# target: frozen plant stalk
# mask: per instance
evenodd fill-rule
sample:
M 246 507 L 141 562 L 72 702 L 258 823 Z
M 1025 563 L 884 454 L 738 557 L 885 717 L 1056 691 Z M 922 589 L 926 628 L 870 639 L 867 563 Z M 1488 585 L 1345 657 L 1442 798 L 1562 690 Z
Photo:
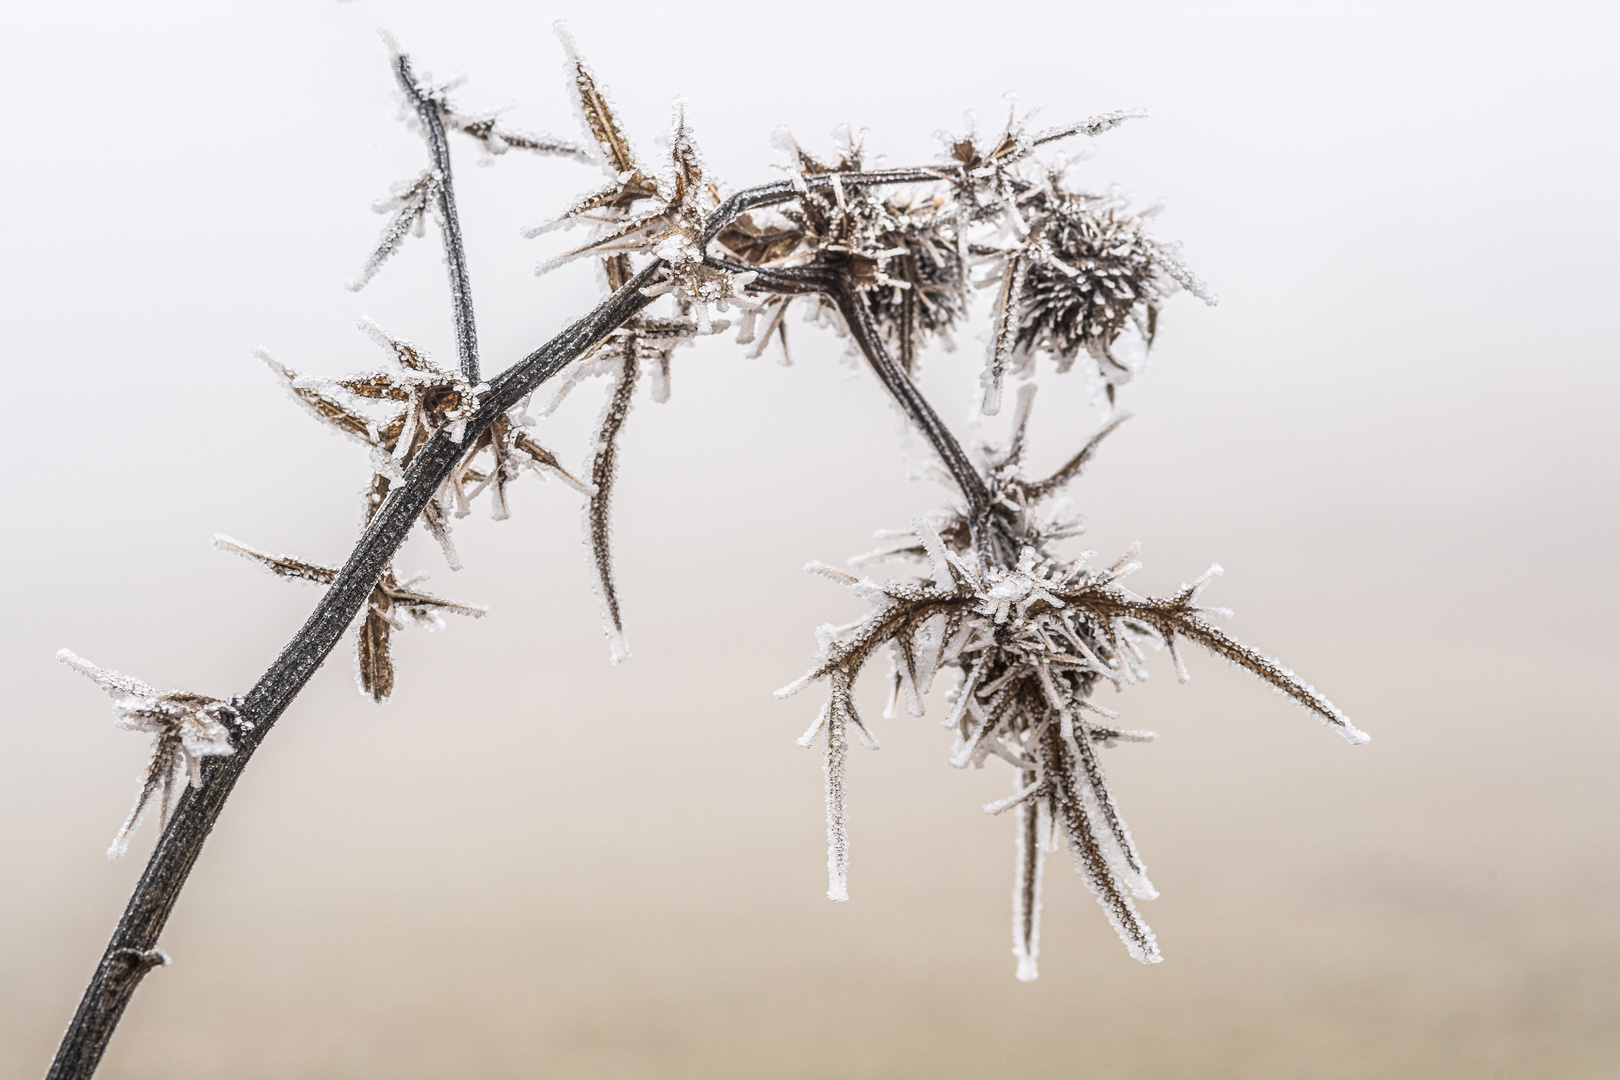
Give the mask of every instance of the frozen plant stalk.
M 113 694 L 115 723 L 154 737 L 137 803 L 112 846 L 120 855 L 144 812 L 156 802 L 164 831 L 52 1063 L 51 1080 L 89 1080 L 140 978 L 166 960 L 156 946 L 170 910 L 234 785 L 264 737 L 352 626 L 360 691 L 380 705 L 397 688 L 391 634 L 411 626 L 439 628 L 444 613 L 481 617 L 486 609 L 437 597 L 393 569 L 399 547 L 418 524 L 438 542 L 452 571 L 462 565 L 449 531 L 487 493 L 493 520 L 511 516 L 516 480 L 529 473 L 558 479 L 580 495 L 588 560 L 614 662 L 629 658 L 611 547 L 611 506 L 624 430 L 641 384 L 655 402 L 669 400 L 674 354 L 701 336 L 730 334 L 753 355 L 787 348 L 786 309 L 844 335 L 928 447 L 958 498 L 897 534 L 871 560 L 912 560 L 925 574 L 877 579 L 811 564 L 870 603 L 869 614 L 851 625 L 820 627 L 814 667 L 784 694 L 825 679 L 829 695 L 801 744 L 823 739 L 830 899 L 848 898 L 848 740 L 878 745 L 856 704 L 858 675 L 879 651 L 891 661 L 887 718 L 922 713 L 935 678 L 946 674 L 951 765 L 976 769 L 995 756 L 1013 767 L 1013 793 L 985 808 L 1016 820 L 1013 926 L 1018 979 L 1037 976 L 1043 857 L 1062 843 L 1132 957 L 1157 963 L 1160 947 L 1136 907 L 1156 894 L 1103 770 L 1103 750 L 1150 739 L 1092 701 L 1098 685 L 1129 685 L 1144 676 L 1145 648 L 1166 648 L 1183 679 L 1182 648 L 1189 642 L 1249 670 L 1354 743 L 1366 738 L 1322 695 L 1279 663 L 1231 638 L 1198 599 L 1216 568 L 1170 596 L 1142 597 L 1127 587 L 1136 551 L 1106 566 L 1064 548 L 1081 524 L 1051 504 L 1125 418 L 1114 410 L 1118 389 L 1142 371 L 1164 304 L 1177 290 L 1216 300 L 1125 194 L 1074 183 L 1067 158 L 1040 159 L 1045 147 L 1098 136 L 1143 113 L 1126 109 L 1036 131 L 1013 109 L 999 132 L 947 137 L 940 158 L 902 169 L 869 166 L 864 135 L 839 134 L 832 157 L 821 158 L 779 131 L 786 176 L 728 193 L 704 162 L 685 103 L 674 103 L 667 142 L 653 159 L 638 155 L 593 69 L 561 26 L 567 86 L 584 134 L 578 143 L 509 127 L 499 113 L 461 108 L 389 38 L 391 74 L 427 154 L 422 168 L 376 205 L 387 221 L 350 287 L 364 289 L 434 221 L 447 272 L 457 360 L 440 364 L 404 337 L 359 320 L 387 362 L 349 377 L 312 376 L 260 354 L 297 404 L 365 451 L 360 538 L 344 561 L 274 555 L 220 535 L 214 543 L 280 577 L 323 589 L 310 618 L 249 691 L 226 699 L 158 689 L 63 651 L 60 658 Z M 587 234 L 541 258 L 541 273 L 580 261 L 596 267 L 602 302 L 495 376 L 483 375 L 470 274 L 451 170 L 451 138 L 469 138 L 489 161 L 518 150 L 602 169 L 599 181 L 565 207 L 540 211 L 533 238 L 580 228 Z M 913 382 L 928 349 L 975 321 L 988 345 L 978 402 L 984 416 L 1014 400 L 1011 434 L 1001 447 L 967 450 Z M 1037 378 L 1081 364 L 1111 420 L 1052 475 L 1032 480 L 1022 471 Z M 577 386 L 599 376 L 608 383 L 582 468 L 571 471 L 536 438 L 529 403 L 549 380 L 542 420 Z

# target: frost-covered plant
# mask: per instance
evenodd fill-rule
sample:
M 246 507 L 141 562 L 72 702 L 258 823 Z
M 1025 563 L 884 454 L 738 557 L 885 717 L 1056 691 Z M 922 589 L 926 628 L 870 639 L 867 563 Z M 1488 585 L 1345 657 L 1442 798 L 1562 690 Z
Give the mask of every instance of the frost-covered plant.
M 778 694 L 785 697 L 820 679 L 829 682 L 829 699 L 799 743 L 806 746 L 824 731 L 830 899 L 848 899 L 844 770 L 850 728 L 869 747 L 878 745 L 857 710 L 851 687 L 867 661 L 885 645 L 891 658 L 888 720 L 902 702 L 911 715 L 923 715 L 923 699 L 941 669 L 957 674 L 943 726 L 957 734 L 951 765 L 979 767 L 993 754 L 1017 769 L 1015 795 L 984 807 L 990 814 L 1018 808 L 1014 920 L 1018 979 L 1036 978 L 1042 853 L 1056 850 L 1060 830 L 1083 877 L 1134 958 L 1151 964 L 1162 959 L 1154 937 L 1131 900 L 1157 897 L 1109 789 L 1097 751 L 1120 742 L 1150 742 L 1156 735 L 1117 727 L 1118 714 L 1089 700 L 1099 682 L 1125 685 L 1145 677 L 1143 646 L 1168 649 L 1180 679 L 1188 678 L 1177 643 L 1190 641 L 1254 673 L 1357 744 L 1368 740 L 1330 702 L 1284 667 L 1235 640 L 1209 619 L 1227 612 L 1198 606 L 1199 593 L 1221 569 L 1218 564 L 1168 598 L 1140 597 L 1121 584 L 1139 565 L 1134 548 L 1106 568 L 1092 565 L 1093 551 L 1068 560 L 1056 552 L 1055 542 L 1080 532 L 1079 521 L 1040 513 L 1040 505 L 1079 473 L 1110 425 L 1051 477 L 1026 481 L 1019 468 L 1035 386 L 1022 386 L 1010 444 L 984 454 L 992 505 L 1006 535 L 1019 543 L 1017 562 L 985 557 L 973 547 L 966 517 L 955 507 L 915 522 L 898 542 L 853 562 L 908 558 L 926 562 L 931 576 L 874 581 L 815 562 L 806 568 L 845 584 L 872 604 L 872 611 L 849 627 L 822 626 L 816 667 Z
M 1167 649 L 1182 679 L 1181 645 L 1190 642 L 1250 671 L 1356 743 L 1366 740 L 1332 704 L 1282 665 L 1231 638 L 1198 599 L 1217 566 L 1169 597 L 1141 597 L 1126 586 L 1135 551 L 1106 566 L 1060 549 L 1081 525 L 1049 505 L 1125 417 L 1118 413 L 1060 469 L 1038 480 L 1022 472 L 1038 354 L 1064 372 L 1083 356 L 1106 413 L 1154 340 L 1161 305 L 1179 289 L 1216 301 L 1122 194 L 1070 187 L 1068 159 L 1038 159 L 1042 147 L 1102 133 L 1143 114 L 1124 110 L 1031 134 L 1015 109 L 997 135 L 948 137 L 939 160 L 909 169 L 869 169 L 862 137 L 842 131 L 834 161 L 823 161 L 778 131 L 786 178 L 730 193 L 707 170 L 680 101 L 660 161 L 638 157 L 596 76 L 559 25 L 584 144 L 504 128 L 498 114 L 462 110 L 388 39 L 407 118 L 426 141 L 430 166 L 375 205 L 388 223 L 350 288 L 362 289 L 432 216 L 444 243 L 458 360 L 447 367 L 365 319 L 360 326 L 388 354 L 392 366 L 341 379 L 301 374 L 260 352 L 295 401 L 369 451 L 360 540 L 341 566 L 263 552 L 221 535 L 214 542 L 281 577 L 326 586 L 310 619 L 252 689 L 226 700 L 155 688 L 62 651 L 58 656 L 115 695 L 114 722 L 155 738 L 138 799 L 108 854 L 117 856 L 154 800 L 161 814 L 159 841 L 62 1043 L 49 1075 L 60 1080 L 90 1077 L 140 977 L 166 959 L 155 945 L 194 859 L 253 751 L 351 625 L 360 691 L 380 704 L 396 689 L 390 634 L 410 626 L 441 627 L 443 612 L 481 617 L 487 610 L 428 594 L 393 569 L 394 554 L 417 523 L 438 541 L 452 570 L 460 567 L 449 529 L 487 491 L 495 520 L 508 517 L 507 488 L 528 470 L 558 478 L 580 493 L 589 561 L 613 661 L 629 658 L 609 542 L 617 449 L 637 385 L 646 378 L 654 401 L 668 400 L 673 353 L 698 337 L 730 333 L 756 357 L 773 344 L 788 359 L 787 308 L 842 333 L 928 444 L 959 498 L 897 534 L 864 561 L 915 560 L 927 575 L 873 580 L 815 563 L 809 568 L 853 588 L 873 609 L 855 624 L 820 627 L 815 666 L 783 695 L 824 679 L 830 695 L 801 744 L 824 738 L 830 898 L 847 899 L 846 759 L 850 734 L 877 745 L 856 704 L 856 679 L 880 648 L 890 657 L 890 708 L 920 715 L 935 677 L 950 673 L 945 724 L 955 735 L 951 764 L 978 768 L 994 755 L 1014 767 L 1014 794 L 985 808 L 1018 817 L 1014 949 L 1019 979 L 1035 978 L 1042 856 L 1063 841 L 1133 957 L 1156 963 L 1160 950 L 1133 902 L 1156 895 L 1103 774 L 1100 749 L 1150 739 L 1090 700 L 1096 686 L 1139 681 L 1148 648 Z M 484 379 L 450 164 L 449 134 L 470 137 L 490 160 L 517 149 L 601 166 L 608 180 L 526 234 L 585 227 L 587 239 L 539 263 L 540 274 L 581 258 L 595 261 L 606 296 L 596 308 L 498 375 Z M 913 383 L 924 343 L 956 334 L 971 316 L 974 288 L 993 289 L 977 412 L 999 413 L 1007 378 L 1022 378 L 1008 441 L 970 456 Z M 578 477 L 532 436 L 531 397 L 557 377 L 542 419 L 580 382 L 601 375 L 610 387 Z

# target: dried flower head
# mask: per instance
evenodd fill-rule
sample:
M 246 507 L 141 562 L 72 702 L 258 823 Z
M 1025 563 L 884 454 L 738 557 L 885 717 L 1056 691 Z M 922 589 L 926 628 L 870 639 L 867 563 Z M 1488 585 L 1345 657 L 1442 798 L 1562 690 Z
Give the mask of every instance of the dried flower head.
M 1200 606 L 1198 597 L 1219 566 L 1168 597 L 1141 597 L 1122 584 L 1138 566 L 1133 551 L 1105 568 L 1057 555 L 1052 543 L 1079 531 L 1078 523 L 1038 513 L 1039 505 L 1083 468 L 1106 429 L 1052 477 L 1030 482 L 1018 471 L 1034 387 L 1021 392 L 1013 436 L 1006 447 L 990 455 L 987 479 L 1004 533 L 1020 545 L 1012 566 L 972 547 L 966 514 L 955 507 L 913 525 L 909 539 L 865 558 L 909 557 L 926 561 L 931 576 L 875 581 L 815 563 L 806 568 L 845 584 L 871 603 L 872 611 L 853 625 L 819 628 L 816 664 L 802 679 L 777 693 L 786 696 L 819 679 L 829 681 L 830 696 L 800 745 L 824 731 L 831 898 L 846 899 L 848 848 L 844 776 L 848 729 L 876 745 L 852 698 L 855 679 L 881 647 L 890 653 L 889 718 L 903 705 L 913 715 L 923 714 L 923 699 L 940 669 L 957 675 L 944 725 L 957 735 L 950 762 L 957 767 L 979 767 L 993 754 L 1017 769 L 1015 795 L 986 807 L 990 813 L 1019 809 L 1014 948 L 1021 980 L 1035 978 L 1042 852 L 1055 850 L 1057 832 L 1066 839 L 1078 871 L 1133 957 L 1149 964 L 1161 959 L 1156 940 L 1134 904 L 1156 895 L 1106 780 L 1098 751 L 1121 742 L 1146 742 L 1155 736 L 1118 727 L 1116 714 L 1090 701 L 1099 682 L 1127 685 L 1145 677 L 1145 647 L 1169 649 L 1179 677 L 1187 678 L 1178 643 L 1191 641 L 1257 675 L 1355 743 L 1367 739 L 1324 697 L 1275 661 L 1238 642 L 1210 620 L 1221 611 Z
M 908 190 L 902 194 L 879 185 L 846 186 L 841 178 L 864 172 L 864 133 L 858 137 L 844 127 L 835 132 L 836 161 L 822 161 L 803 148 L 784 128 L 777 131 L 773 142 L 790 157 L 787 169 L 798 194 L 792 205 L 739 216 L 718 233 L 715 242 L 744 263 L 771 268 L 832 267 L 861 293 L 878 327 L 908 373 L 913 371 L 918 350 L 932 336 L 946 336 L 965 311 L 964 279 L 954 206 L 943 185 L 932 191 Z M 780 309 L 788 300 L 777 296 L 765 303 L 777 308 L 760 345 L 780 330 Z M 746 323 L 740 344 L 754 341 L 753 323 Z M 806 179 L 825 176 L 831 183 L 811 188 Z
M 1028 374 L 1036 351 L 1049 352 L 1065 372 L 1083 350 L 1111 407 L 1116 386 L 1134 375 L 1156 333 L 1159 306 L 1180 287 L 1213 304 L 1216 298 L 1178 259 L 1172 246 L 1148 237 L 1143 223 L 1157 208 L 1134 214 L 1117 190 L 1103 196 L 1068 190 L 1063 182 L 1069 163 L 1061 157 L 1049 167 L 1034 156 L 1037 148 L 1077 135 L 1095 136 L 1145 114 L 1139 110 L 1117 111 L 1031 135 L 1014 107 L 1000 136 L 982 147 L 972 134 L 950 142 L 947 157 L 960 166 L 956 187 L 956 213 L 981 286 L 998 286 L 988 357 L 981 383 L 981 411 L 988 416 L 1000 410 L 1003 382 L 1009 370 Z M 1121 356 L 1115 346 L 1126 329 L 1137 332 L 1140 355 Z
M 1133 214 L 1117 191 L 1104 197 L 1067 191 L 1054 181 L 1040 201 L 1039 234 L 1024 272 L 1016 314 L 1015 349 L 1025 357 L 1039 350 L 1055 358 L 1059 372 L 1066 371 L 1082 351 L 1094 362 L 1112 403 L 1114 387 L 1128 381 L 1140 365 L 1140 358 L 1116 354 L 1116 344 L 1127 331 L 1133 329 L 1142 355 L 1153 343 L 1162 302 L 1185 285 L 1212 303 L 1214 297 L 1179 264 L 1170 247 L 1146 235 L 1146 214 Z

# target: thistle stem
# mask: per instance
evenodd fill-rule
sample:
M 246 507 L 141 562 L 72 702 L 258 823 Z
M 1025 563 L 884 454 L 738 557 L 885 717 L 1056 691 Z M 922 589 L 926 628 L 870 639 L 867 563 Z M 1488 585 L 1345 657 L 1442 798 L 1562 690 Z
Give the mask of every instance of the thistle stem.
M 434 170 L 440 179 L 437 190 L 438 214 L 451 287 L 460 367 L 470 384 L 477 385 L 480 379 L 477 337 L 465 251 L 453 189 L 449 146 L 438 102 L 416 83 L 408 55 L 400 54 L 395 59 L 395 74 L 404 92 L 415 108 L 422 124 Z
M 846 279 L 833 287 L 828 293 L 869 364 L 909 418 L 930 442 L 965 498 L 975 549 L 997 561 L 1011 562 L 1016 556 L 1015 545 L 1000 526 L 991 506 L 988 488 L 959 443 L 889 351 L 872 318 L 870 310 Z
M 458 444 L 441 428 L 415 454 L 401 483 L 395 484 L 308 620 L 244 698 L 232 734 L 235 753 L 203 761 L 203 787 L 186 789 L 153 851 L 52 1062 L 46 1080 L 90 1080 L 142 976 L 160 962 L 156 945 L 190 872 L 237 781 L 266 735 L 337 645 L 435 492 L 488 425 L 652 302 L 642 291 L 658 277 L 666 264 L 655 259 L 588 314 L 491 381 Z M 780 273 L 780 292 L 824 292 L 836 303 L 875 372 L 936 449 L 968 501 L 976 536 L 991 519 L 986 487 L 958 443 L 890 355 L 852 285 L 835 268 L 810 267 Z M 440 182 L 439 208 L 450 272 L 462 372 L 476 385 L 479 381 L 476 335 L 463 246 L 451 187 L 448 148 L 438 106 L 415 82 L 407 56 L 396 61 L 396 76 L 421 117 Z M 722 203 L 705 223 L 706 242 L 748 209 L 790 201 L 801 192 L 787 181 L 741 191 Z M 870 185 L 925 182 L 947 178 L 950 169 L 891 170 L 840 176 L 845 189 Z M 811 189 L 831 187 L 827 177 L 806 177 Z M 732 269 L 752 269 L 720 260 L 709 260 Z
M 708 255 L 710 265 L 735 271 L 750 270 L 756 273 L 753 288 L 788 294 L 820 292 L 834 303 L 872 369 L 934 448 L 966 500 L 975 548 L 996 561 L 1012 562 L 1017 551 L 990 506 L 988 488 L 958 442 L 889 351 L 868 310 L 848 278 L 834 266 L 820 265 L 778 269 L 753 267 Z M 799 183 L 780 181 L 740 191 L 723 201 L 705 224 L 704 243 L 712 242 L 727 225 L 749 210 L 794 200 L 806 190 L 833 190 L 831 174 L 800 176 Z M 960 166 L 943 166 L 933 169 L 899 169 L 837 174 L 844 190 L 883 185 L 942 181 L 960 175 Z
M 467 426 L 465 441 L 455 442 L 440 428 L 413 458 L 402 483 L 395 485 L 308 620 L 244 698 L 238 723 L 231 727 L 235 753 L 203 760 L 203 786 L 185 791 L 144 870 L 52 1062 L 46 1080 L 90 1080 L 141 977 L 154 965 L 156 944 L 187 877 L 236 782 L 265 736 L 341 639 L 429 501 L 479 434 L 527 395 L 651 302 L 641 291 L 664 265 L 656 260 L 595 309 L 496 378 Z
M 833 191 L 831 174 L 813 174 L 800 177 L 801 187 L 790 181 L 778 181 L 739 191 L 724 200 L 710 216 L 705 225 L 703 240 L 705 246 L 714 240 L 720 231 L 742 214 L 752 209 L 793 201 L 806 189 L 813 191 Z M 840 185 L 847 191 L 874 186 L 935 182 L 959 176 L 962 168 L 957 165 L 943 165 L 936 168 L 893 169 L 839 174 Z

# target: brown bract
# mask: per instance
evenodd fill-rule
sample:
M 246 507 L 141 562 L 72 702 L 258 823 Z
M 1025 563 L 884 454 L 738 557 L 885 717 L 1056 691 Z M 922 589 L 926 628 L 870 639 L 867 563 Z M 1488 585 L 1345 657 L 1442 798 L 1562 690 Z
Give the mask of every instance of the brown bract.
M 391 632 L 414 626 L 434 631 L 444 628 L 441 612 L 481 618 L 488 612 L 488 607 L 469 605 L 442 598 L 413 587 L 426 575 L 417 575 L 400 583 L 392 566 L 388 566 L 373 587 L 361 618 L 357 621 L 355 670 L 360 691 L 379 705 L 390 697 L 396 680 L 391 651 Z M 221 534 L 214 537 L 214 546 L 250 559 L 279 577 L 325 585 L 333 582 L 339 568 L 261 551 Z
M 163 691 L 117 671 L 99 668 L 66 648 L 58 651 L 56 659 L 96 682 L 114 698 L 114 724 L 121 729 L 152 734 L 152 750 L 136 802 L 108 851 L 109 859 L 125 855 L 131 836 L 155 798 L 159 809 L 159 830 L 166 828 L 172 807 L 185 783 L 201 787 L 201 758 L 234 753 L 227 723 L 240 721 L 237 703 L 177 690 Z

